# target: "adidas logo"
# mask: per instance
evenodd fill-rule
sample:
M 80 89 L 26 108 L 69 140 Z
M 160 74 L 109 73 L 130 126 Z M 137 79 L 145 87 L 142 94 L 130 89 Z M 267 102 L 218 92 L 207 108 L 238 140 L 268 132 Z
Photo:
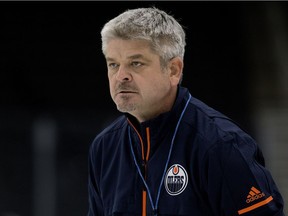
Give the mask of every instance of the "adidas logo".
M 249 203 L 261 198 L 265 196 L 265 194 L 254 187 L 251 187 L 249 194 L 247 196 L 246 203 Z

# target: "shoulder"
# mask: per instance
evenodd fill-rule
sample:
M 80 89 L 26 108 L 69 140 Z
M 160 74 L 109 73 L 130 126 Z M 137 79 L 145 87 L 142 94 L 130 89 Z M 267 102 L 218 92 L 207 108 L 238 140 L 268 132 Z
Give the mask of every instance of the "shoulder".
M 207 166 L 206 162 L 214 166 L 215 164 L 215 170 L 224 169 L 224 167 L 236 167 L 253 163 L 256 159 L 260 164 L 264 164 L 264 159 L 260 149 L 255 139 L 230 118 L 196 99 L 192 99 L 190 103 L 189 110 L 187 113 L 187 118 L 185 118 L 186 126 L 194 131 L 194 135 L 193 144 L 201 154 L 200 157 L 202 166 Z
M 90 148 L 91 150 L 97 148 L 99 148 L 100 143 L 104 143 L 105 141 L 105 145 L 108 145 L 114 141 L 112 140 L 118 139 L 123 130 L 122 129 L 127 125 L 127 121 L 125 115 L 122 115 L 117 118 L 110 124 L 105 128 L 97 134 L 92 143 Z
M 127 122 L 126 117 L 123 115 L 122 115 L 117 118 L 111 123 L 101 131 L 100 132 L 96 137 L 96 138 L 98 137 L 102 137 L 108 135 L 112 133 L 116 133 L 114 132 L 121 130 Z
M 189 105 L 188 112 L 185 119 L 186 123 L 192 127 L 198 137 L 201 137 L 202 141 L 206 144 L 206 148 L 224 147 L 221 145 L 224 143 L 243 143 L 248 144 L 254 146 L 255 142 L 253 138 L 239 125 L 233 120 L 222 113 L 209 106 L 203 102 L 196 98 L 192 97 Z

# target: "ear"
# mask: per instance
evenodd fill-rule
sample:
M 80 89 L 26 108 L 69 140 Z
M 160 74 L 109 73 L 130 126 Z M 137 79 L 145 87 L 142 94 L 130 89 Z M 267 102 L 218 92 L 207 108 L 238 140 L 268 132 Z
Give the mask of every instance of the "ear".
M 182 59 L 180 57 L 176 57 L 172 59 L 171 59 L 169 63 L 170 77 L 170 81 L 172 86 L 177 86 L 179 83 L 181 79 L 182 75 L 183 68 L 184 64 Z

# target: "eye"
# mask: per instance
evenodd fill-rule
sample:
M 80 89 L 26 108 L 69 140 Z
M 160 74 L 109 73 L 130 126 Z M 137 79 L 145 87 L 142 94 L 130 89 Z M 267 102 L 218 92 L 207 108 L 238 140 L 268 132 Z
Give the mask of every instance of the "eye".
M 134 67 L 139 67 L 143 65 L 143 63 L 137 61 L 133 61 L 132 63 L 131 61 L 131 65 Z
M 118 67 L 119 65 L 115 63 L 108 63 L 108 67 L 112 69 L 114 69 Z

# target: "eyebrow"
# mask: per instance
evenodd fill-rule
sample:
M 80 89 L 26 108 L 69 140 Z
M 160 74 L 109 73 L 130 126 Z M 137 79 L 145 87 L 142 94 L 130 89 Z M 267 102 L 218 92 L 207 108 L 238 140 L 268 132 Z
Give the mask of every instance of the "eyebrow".
M 141 54 L 137 54 L 133 55 L 127 57 L 130 59 L 137 59 L 141 58 L 145 59 L 143 55 Z
M 141 59 L 141 58 L 147 61 L 149 60 L 147 59 L 141 54 L 133 54 L 135 55 L 128 56 L 128 59 L 134 60 L 135 59 Z M 106 61 L 114 61 L 114 58 L 108 57 L 106 57 Z

